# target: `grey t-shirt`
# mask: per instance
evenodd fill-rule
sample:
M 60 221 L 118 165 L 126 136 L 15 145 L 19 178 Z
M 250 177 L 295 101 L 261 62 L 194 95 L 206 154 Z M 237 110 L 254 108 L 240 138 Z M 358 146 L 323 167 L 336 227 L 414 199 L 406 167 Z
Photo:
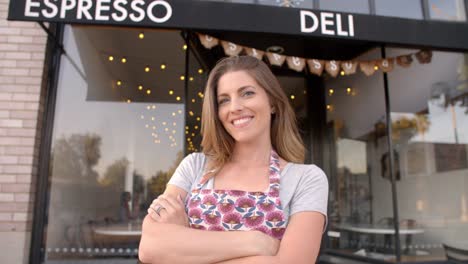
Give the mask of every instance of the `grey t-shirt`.
M 287 221 L 291 215 L 299 212 L 308 211 L 315 211 L 327 216 L 328 188 L 328 181 L 326 175 L 320 168 L 315 165 L 311 165 L 291 163 L 288 163 L 282 170 L 280 176 L 280 198 Z M 203 153 L 192 153 L 184 158 L 168 183 L 176 186 L 190 193 L 200 181 L 203 175 L 206 157 Z M 213 189 L 213 177 L 201 189 Z

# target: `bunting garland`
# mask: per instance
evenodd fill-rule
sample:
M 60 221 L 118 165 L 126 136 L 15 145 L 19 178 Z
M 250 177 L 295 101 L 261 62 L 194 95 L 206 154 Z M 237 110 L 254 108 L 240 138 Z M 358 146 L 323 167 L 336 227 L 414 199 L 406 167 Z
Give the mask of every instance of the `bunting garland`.
M 299 72 L 301 72 L 308 67 L 309 72 L 318 76 L 322 75 L 324 71 L 329 75 L 336 78 L 339 74 L 344 75 L 351 75 L 356 73 L 358 68 L 367 76 L 371 76 L 379 69 L 386 73 L 393 71 L 395 64 L 403 68 L 408 68 L 413 64 L 413 55 L 420 64 L 429 64 L 432 60 L 432 51 L 428 50 L 421 50 L 415 53 L 398 56 L 395 58 L 389 58 L 374 60 L 351 60 L 347 61 L 327 60 L 322 60 L 311 58 L 303 58 L 295 56 L 288 56 L 281 54 L 264 51 L 249 47 L 242 46 L 238 44 L 218 39 L 209 35 L 201 34 L 197 34 L 202 45 L 207 49 L 211 49 L 221 43 L 224 53 L 229 56 L 237 56 L 242 53 L 256 58 L 262 60 L 265 56 L 270 64 L 281 67 L 286 62 L 289 69 Z

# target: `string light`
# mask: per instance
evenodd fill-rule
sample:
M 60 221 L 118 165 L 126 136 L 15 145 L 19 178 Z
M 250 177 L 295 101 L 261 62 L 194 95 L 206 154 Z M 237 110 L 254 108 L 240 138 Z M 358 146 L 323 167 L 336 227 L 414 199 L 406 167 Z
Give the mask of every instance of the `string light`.
M 349 86 L 346 90 L 348 95 L 351 94 L 352 90 Z
M 151 94 L 151 90 L 149 88 L 146 92 L 148 95 Z
M 295 99 L 295 95 L 291 95 L 290 97 L 292 101 L 293 100 Z
M 199 121 L 202 119 L 199 117 L 197 117 L 196 120 Z
M 200 68 L 198 71 L 199 74 L 203 74 L 203 69 Z
M 156 107 L 156 105 L 152 105 L 152 109 L 155 109 Z
M 144 39 L 145 36 L 144 33 L 139 33 L 139 39 Z
M 111 61 L 115 60 L 114 59 L 114 57 L 113 56 L 109 56 L 108 60 Z
M 131 100 L 129 99 L 127 99 L 127 103 L 131 103 Z
M 121 60 L 122 63 L 126 63 L 127 61 L 127 60 L 124 56 Z
M 165 127 L 167 123 L 165 121 L 161 123 L 164 125 Z
M 202 92 L 199 92 L 198 95 L 200 98 L 203 98 L 204 96 Z
M 183 46 L 183 50 L 187 50 L 187 45 L 185 43 Z
M 195 133 L 190 134 L 193 136 L 191 137 L 195 137 Z
M 341 76 L 344 76 L 346 74 L 344 73 L 346 72 L 342 71 L 340 72 Z
M 196 124 L 194 127 L 195 130 L 198 130 L 198 126 Z
M 191 102 L 194 103 L 197 101 L 194 99 L 192 99 Z
M 379 67 L 378 66 L 374 66 L 374 70 L 377 70 L 375 71 L 379 70 Z
M 172 116 L 176 116 L 176 113 L 174 112 L 173 111 Z
M 327 105 L 326 107 L 328 111 L 333 111 L 333 106 L 331 105 Z
M 192 116 L 194 115 L 193 111 L 189 111 L 189 115 Z
M 189 81 L 193 81 L 194 79 L 195 78 L 191 77 L 190 76 Z
M 181 81 L 185 80 L 185 76 L 181 75 L 180 78 L 180 80 L 183 80 Z
M 139 91 L 143 90 L 143 86 L 141 85 L 139 85 L 138 88 L 138 90 L 141 90 Z
M 122 81 L 118 80 L 117 83 L 118 86 L 121 86 L 122 85 Z
M 144 119 L 144 115 L 141 115 L 140 118 L 143 119 Z
M 180 101 L 181 99 L 180 95 L 179 97 L 178 95 L 176 98 L 177 101 Z
M 154 121 L 156 119 L 153 117 L 151 117 L 151 120 Z
M 165 64 L 161 64 L 160 68 L 161 66 L 161 70 L 165 70 L 166 69 L 166 65 Z
M 333 89 L 329 89 L 329 94 L 331 97 L 334 93 L 334 90 Z
M 155 130 L 156 128 L 156 126 L 153 126 L 152 129 Z
M 151 108 L 152 107 L 148 105 L 147 108 L 147 110 L 150 110 Z
M 149 72 L 150 71 L 150 67 L 148 66 L 145 67 L 145 72 Z
M 173 90 L 169 90 L 169 95 L 173 95 L 174 93 L 174 91 Z
M 181 114 L 182 114 L 182 110 L 178 110 L 178 113 Z
M 173 122 L 173 126 L 176 126 L 177 125 L 176 122 Z
M 149 125 L 147 124 L 146 123 L 145 128 L 149 128 Z

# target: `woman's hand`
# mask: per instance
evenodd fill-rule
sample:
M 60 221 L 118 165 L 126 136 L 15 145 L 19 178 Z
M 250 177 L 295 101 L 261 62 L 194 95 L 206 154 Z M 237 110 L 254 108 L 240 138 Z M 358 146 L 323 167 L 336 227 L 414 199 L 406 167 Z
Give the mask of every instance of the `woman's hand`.
M 153 201 L 148 210 L 148 213 L 154 221 L 161 223 L 166 223 L 184 226 L 187 227 L 189 226 L 188 217 L 185 211 L 185 206 L 180 195 L 177 195 L 177 198 L 163 194 Z

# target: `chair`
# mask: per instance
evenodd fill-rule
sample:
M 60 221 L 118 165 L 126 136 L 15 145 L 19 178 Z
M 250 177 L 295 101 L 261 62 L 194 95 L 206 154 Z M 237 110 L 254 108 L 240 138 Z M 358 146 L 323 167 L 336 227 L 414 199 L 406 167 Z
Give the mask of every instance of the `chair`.
M 443 245 L 447 259 L 449 263 L 458 264 L 467 264 L 468 262 L 468 249 L 462 249 L 453 247 L 446 244 L 443 244 Z
M 392 217 L 385 217 L 378 220 L 377 225 L 381 225 L 387 227 L 393 227 L 394 225 L 394 221 Z M 384 236 L 384 248 L 391 248 L 393 243 L 392 240 L 392 235 L 386 234 Z

